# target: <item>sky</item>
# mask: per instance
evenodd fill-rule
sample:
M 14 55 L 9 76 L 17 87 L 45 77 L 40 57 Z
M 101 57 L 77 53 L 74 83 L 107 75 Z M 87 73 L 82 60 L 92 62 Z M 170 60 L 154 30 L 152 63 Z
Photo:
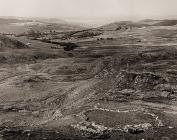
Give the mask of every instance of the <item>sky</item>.
M 124 19 L 133 18 L 137 19 L 140 18 L 156 18 L 163 17 L 161 18 L 177 17 L 177 0 L 0 0 L 0 16 L 7 16 L 30 17 L 39 17 L 62 18 L 72 18 L 77 20 L 82 19 L 87 20 L 92 18 L 93 19 L 104 18 L 102 19 L 111 18 L 126 18 Z

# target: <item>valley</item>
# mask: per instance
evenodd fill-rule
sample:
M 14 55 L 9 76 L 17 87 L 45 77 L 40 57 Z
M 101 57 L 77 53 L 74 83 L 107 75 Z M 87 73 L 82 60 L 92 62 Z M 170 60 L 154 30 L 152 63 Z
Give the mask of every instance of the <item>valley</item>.
M 177 57 L 177 20 L 144 20 L 137 22 L 128 21 L 111 23 L 97 28 L 87 28 L 65 23 L 38 21 L 5 20 L 1 19 L 0 22 L 0 123 L 0 139 L 7 140 L 35 140 L 42 139 L 53 140 L 57 139 L 78 140 L 100 139 L 107 140 L 175 140 L 177 137 Z M 13 25 L 15 30 L 20 29 L 17 31 L 9 30 Z M 9 29 L 5 30 L 4 25 Z

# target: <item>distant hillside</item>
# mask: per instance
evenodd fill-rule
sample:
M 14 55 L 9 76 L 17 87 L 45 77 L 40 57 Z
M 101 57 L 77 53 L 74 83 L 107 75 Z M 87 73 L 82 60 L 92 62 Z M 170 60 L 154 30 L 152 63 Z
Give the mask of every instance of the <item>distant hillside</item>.
M 139 23 L 128 21 L 124 21 L 120 22 L 116 22 L 101 26 L 100 29 L 105 30 L 119 30 L 123 29 L 124 30 L 135 27 L 142 27 L 147 25 L 145 24 Z
M 152 25 L 160 22 L 161 20 L 147 19 L 143 20 L 142 20 L 137 23 L 141 24 Z
M 19 49 L 28 48 L 28 46 L 21 42 L 16 40 L 12 39 L 0 34 L 0 48 L 6 48 Z
M 78 25 L 72 24 L 73 23 L 68 23 L 62 20 L 56 19 L 49 19 L 33 18 L 27 19 L 29 18 L 15 18 L 17 19 L 11 18 L 0 18 L 0 33 L 9 33 L 20 34 L 25 32 L 32 28 L 39 31 L 46 32 L 53 30 L 54 31 L 60 31 L 58 32 L 66 31 L 79 30 L 84 29 L 84 28 Z
M 28 22 L 30 22 L 33 20 L 22 20 L 11 18 L 0 18 L 0 25 L 2 25 L 14 23 Z
M 146 20 L 142 20 L 138 22 L 126 21 L 116 22 L 104 25 L 98 28 L 102 30 L 114 31 L 118 31 L 118 30 L 122 31 L 133 28 L 140 28 L 146 26 L 173 26 L 177 25 L 177 20 L 158 20 L 148 19 L 144 19 Z
M 34 21 L 38 21 L 46 23 L 54 23 L 63 24 L 67 24 L 67 22 L 63 20 L 55 18 L 30 18 L 30 19 Z M 29 18 L 22 18 L 23 19 L 28 19 L 29 21 Z
M 177 25 L 177 20 L 163 20 L 161 21 L 152 25 L 156 26 L 172 26 Z

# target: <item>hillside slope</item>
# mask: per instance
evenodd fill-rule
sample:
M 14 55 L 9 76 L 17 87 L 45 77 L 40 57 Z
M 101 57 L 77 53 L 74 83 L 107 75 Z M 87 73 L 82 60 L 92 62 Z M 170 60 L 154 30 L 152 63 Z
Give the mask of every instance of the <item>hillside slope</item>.
M 14 39 L 12 39 L 0 34 L 0 48 L 4 48 L 19 49 L 28 48 L 28 46 L 21 42 Z

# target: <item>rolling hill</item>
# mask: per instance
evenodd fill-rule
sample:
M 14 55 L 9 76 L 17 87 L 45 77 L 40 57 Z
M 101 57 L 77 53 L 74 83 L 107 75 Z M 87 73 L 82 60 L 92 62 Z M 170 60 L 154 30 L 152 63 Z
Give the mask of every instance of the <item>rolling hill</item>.
M 4 48 L 18 49 L 22 49 L 27 48 L 29 47 L 25 44 L 17 40 L 9 38 L 5 36 L 0 34 L 0 47 L 1 49 Z

